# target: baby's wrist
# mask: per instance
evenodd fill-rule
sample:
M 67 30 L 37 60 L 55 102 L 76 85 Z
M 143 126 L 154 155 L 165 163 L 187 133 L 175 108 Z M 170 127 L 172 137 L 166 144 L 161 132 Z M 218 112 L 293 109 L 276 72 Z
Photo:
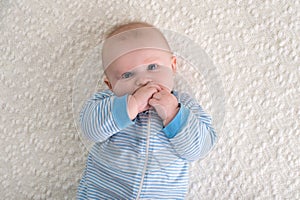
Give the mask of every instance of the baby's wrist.
M 180 108 L 179 103 L 178 105 L 174 111 L 168 116 L 167 117 L 163 122 L 164 126 L 166 126 L 174 119 L 178 112 Z
M 128 102 L 127 110 L 129 118 L 132 120 L 137 116 L 138 112 L 138 108 L 137 103 L 134 97 L 135 96 L 129 95 L 128 96 L 127 102 Z

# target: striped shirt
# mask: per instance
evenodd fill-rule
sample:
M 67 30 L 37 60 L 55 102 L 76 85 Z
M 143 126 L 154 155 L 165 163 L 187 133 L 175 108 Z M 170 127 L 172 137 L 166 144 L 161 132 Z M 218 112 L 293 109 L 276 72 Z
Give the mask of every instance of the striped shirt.
M 171 122 L 165 127 L 157 113 L 153 109 L 138 114 L 134 120 L 129 119 L 127 111 L 127 95 L 120 97 L 116 97 L 111 91 L 107 90 L 106 91 L 97 93 L 85 104 L 80 115 L 80 122 L 82 131 L 87 138 L 95 142 L 89 153 L 85 169 L 77 190 L 77 199 L 184 199 L 188 189 L 188 167 L 190 162 L 203 158 L 210 150 L 216 142 L 216 135 L 214 130 L 211 125 L 211 118 L 206 114 L 198 103 L 187 94 L 181 94 L 173 92 L 179 102 L 180 108 L 177 114 Z

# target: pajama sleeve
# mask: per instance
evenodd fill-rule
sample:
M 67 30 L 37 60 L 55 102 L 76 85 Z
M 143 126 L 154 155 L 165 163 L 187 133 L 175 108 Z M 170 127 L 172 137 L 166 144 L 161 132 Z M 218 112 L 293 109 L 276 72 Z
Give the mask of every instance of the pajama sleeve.
M 80 124 L 83 135 L 92 141 L 97 142 L 102 142 L 106 140 L 113 135 L 119 131 L 134 123 L 129 119 L 127 108 L 127 95 L 120 97 L 115 97 L 111 91 L 107 91 L 105 92 L 97 93 L 92 96 L 84 105 L 80 114 Z
M 174 149 L 179 157 L 188 161 L 194 161 L 205 157 L 212 148 L 216 142 L 217 136 L 212 126 L 211 121 L 211 117 L 205 113 L 199 104 L 192 98 L 188 94 L 184 94 L 179 98 L 180 106 L 180 110 L 172 121 L 163 130 L 170 141 Z

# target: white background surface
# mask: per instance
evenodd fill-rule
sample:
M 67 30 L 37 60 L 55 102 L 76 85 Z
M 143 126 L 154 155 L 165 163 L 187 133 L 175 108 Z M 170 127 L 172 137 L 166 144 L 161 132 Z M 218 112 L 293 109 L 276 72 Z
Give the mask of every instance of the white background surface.
M 0 5 L 0 146 L 0 199 L 75 199 L 76 189 L 84 166 L 87 153 L 79 138 L 73 122 L 72 103 L 73 84 L 79 67 L 90 49 L 101 43 L 104 31 L 118 23 L 131 20 L 143 20 L 162 28 L 169 29 L 188 36 L 202 47 L 211 58 L 219 72 L 223 83 L 226 101 L 226 115 L 223 128 L 219 135 L 219 141 L 213 152 L 205 159 L 192 165 L 189 199 L 300 199 L 300 62 L 299 58 L 300 52 L 300 1 L 277 0 L 261 1 L 214 1 L 210 0 L 176 1 L 136 1 L 132 0 L 100 1 L 58 0 L 52 1 L 19 0 L 15 1 L 1 0 Z

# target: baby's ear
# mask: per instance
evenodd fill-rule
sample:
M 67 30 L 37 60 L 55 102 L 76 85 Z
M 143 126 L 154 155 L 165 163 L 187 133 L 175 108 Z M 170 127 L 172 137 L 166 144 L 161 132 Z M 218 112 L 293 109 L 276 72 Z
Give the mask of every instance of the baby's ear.
M 108 86 L 110 90 L 112 90 L 112 86 L 107 77 L 104 77 L 104 83 Z
M 174 73 L 176 73 L 176 67 L 177 59 L 175 55 L 173 55 L 171 59 L 172 59 L 172 61 L 171 66 Z

